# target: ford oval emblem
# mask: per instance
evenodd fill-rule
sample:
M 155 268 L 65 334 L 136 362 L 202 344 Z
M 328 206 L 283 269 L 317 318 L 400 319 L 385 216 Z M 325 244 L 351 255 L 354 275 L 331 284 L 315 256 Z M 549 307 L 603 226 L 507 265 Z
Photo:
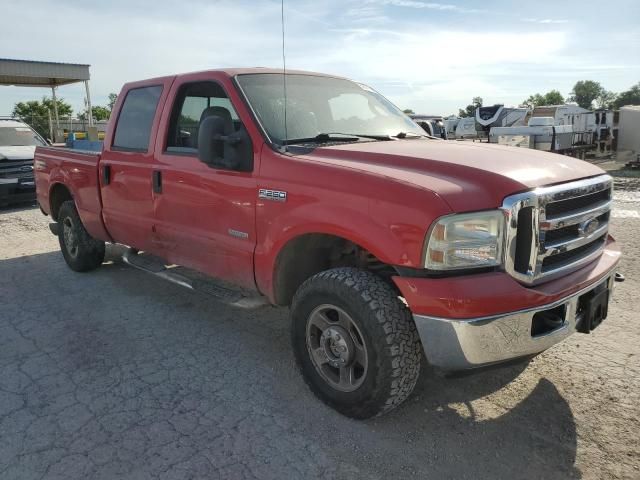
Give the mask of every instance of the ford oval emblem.
M 33 166 L 29 165 L 24 166 L 20 167 L 20 171 L 23 172 L 28 172 L 33 170 Z
M 596 218 L 580 223 L 579 230 L 582 235 L 586 237 L 592 234 L 599 228 L 600 224 L 599 220 Z

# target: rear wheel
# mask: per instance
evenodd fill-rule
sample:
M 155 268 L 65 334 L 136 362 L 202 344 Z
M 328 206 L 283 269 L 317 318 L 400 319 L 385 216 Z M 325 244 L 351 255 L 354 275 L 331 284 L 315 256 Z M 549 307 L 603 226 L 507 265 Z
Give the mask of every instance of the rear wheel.
M 371 273 L 352 268 L 337 268 L 316 274 L 302 285 L 294 297 L 291 313 L 292 343 L 297 362 L 306 382 L 314 393 L 327 404 L 343 414 L 355 418 L 367 418 L 382 414 L 396 407 L 408 397 L 415 386 L 420 371 L 421 345 L 411 314 L 388 283 Z
M 92 270 L 101 265 L 104 260 L 105 254 L 105 243 L 91 237 L 84 227 L 81 221 L 74 202 L 72 201 L 65 201 L 61 206 L 58 215 L 58 221 L 60 225 L 58 236 L 61 250 L 67 264 L 73 271 L 83 272 Z

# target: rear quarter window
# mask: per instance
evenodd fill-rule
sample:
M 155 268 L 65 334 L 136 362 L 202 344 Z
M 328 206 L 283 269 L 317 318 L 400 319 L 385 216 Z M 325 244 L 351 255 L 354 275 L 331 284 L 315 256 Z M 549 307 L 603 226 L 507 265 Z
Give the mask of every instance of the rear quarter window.
M 129 90 L 124 101 L 119 114 L 113 141 L 112 148 L 117 149 L 135 151 L 147 151 L 149 145 L 151 130 L 153 122 L 162 90 L 162 86 L 148 86 Z

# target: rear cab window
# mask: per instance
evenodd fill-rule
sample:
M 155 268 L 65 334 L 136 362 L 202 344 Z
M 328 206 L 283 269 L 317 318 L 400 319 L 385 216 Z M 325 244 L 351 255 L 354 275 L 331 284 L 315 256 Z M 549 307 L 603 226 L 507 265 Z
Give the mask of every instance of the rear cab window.
M 158 85 L 130 89 L 127 93 L 119 114 L 111 149 L 117 150 L 146 152 L 148 151 L 152 127 L 157 108 L 162 91 L 162 86 Z

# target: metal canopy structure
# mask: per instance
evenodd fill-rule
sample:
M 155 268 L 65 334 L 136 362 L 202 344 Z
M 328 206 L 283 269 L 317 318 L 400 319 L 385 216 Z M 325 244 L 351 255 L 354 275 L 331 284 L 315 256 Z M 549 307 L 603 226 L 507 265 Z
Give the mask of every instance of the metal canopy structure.
M 90 65 L 52 62 L 35 61 L 0 58 L 0 85 L 11 86 L 36 87 L 50 87 L 52 91 L 56 128 L 59 128 L 59 122 L 56 99 L 56 90 L 58 86 L 81 82 L 85 84 L 87 104 L 89 113 L 88 118 L 89 126 L 93 125 L 89 84 L 90 75 L 89 70 Z

